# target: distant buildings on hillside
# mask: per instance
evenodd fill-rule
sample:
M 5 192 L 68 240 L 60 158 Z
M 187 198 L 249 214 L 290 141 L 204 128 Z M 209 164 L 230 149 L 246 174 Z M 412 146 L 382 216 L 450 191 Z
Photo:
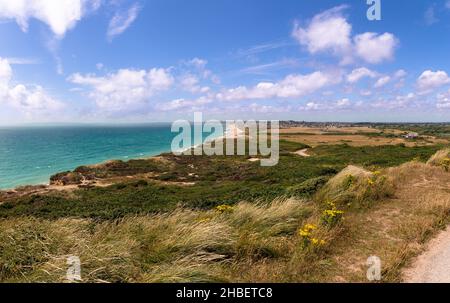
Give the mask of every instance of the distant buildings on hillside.
M 409 139 L 415 139 L 419 137 L 419 134 L 414 132 L 410 132 L 412 133 L 408 133 L 404 135 L 404 138 Z

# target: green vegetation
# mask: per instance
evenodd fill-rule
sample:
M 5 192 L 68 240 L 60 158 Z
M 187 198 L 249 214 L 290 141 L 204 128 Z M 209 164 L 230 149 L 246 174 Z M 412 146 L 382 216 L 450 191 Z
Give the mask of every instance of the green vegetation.
M 310 200 L 296 199 L 277 199 L 268 203 L 241 202 L 234 205 L 221 205 L 209 210 L 178 208 L 168 212 L 137 216 L 126 216 L 120 219 L 101 221 L 93 219 L 60 218 L 54 220 L 22 216 L 0 220 L 0 282 L 65 282 L 68 256 L 77 256 L 81 259 L 82 282 L 270 282 L 366 282 L 366 256 L 377 255 L 383 260 L 383 282 L 401 281 L 401 270 L 413 256 L 419 253 L 425 241 L 449 223 L 450 201 L 444 186 L 450 183 L 450 175 L 442 168 L 414 161 L 395 168 L 382 169 L 376 176 L 387 180 L 395 189 L 395 200 L 383 195 L 372 196 L 372 202 L 361 210 L 322 199 L 337 183 L 342 191 L 356 191 L 351 188 L 357 184 L 356 193 L 372 186 L 367 182 L 357 183 L 369 175 L 361 168 L 347 169 L 328 181 Z M 351 170 L 353 178 L 340 178 Z M 420 187 L 415 186 L 421 181 Z
M 435 145 L 417 146 L 396 145 L 355 147 L 348 144 L 310 146 L 281 139 L 279 165 L 272 167 L 261 167 L 257 156 L 175 156 L 167 153 L 155 158 L 125 161 L 113 161 L 93 166 L 85 166 L 52 177 L 53 187 L 25 187 L 14 192 L 0 192 L 0 282 L 65 282 L 68 256 L 77 256 L 81 260 L 82 282 L 366 282 L 366 261 L 368 256 L 377 254 L 383 261 L 383 282 L 402 281 L 402 270 L 414 256 L 420 253 L 426 241 L 450 222 L 449 169 L 450 162 L 448 146 Z M 308 153 L 296 153 L 306 148 Z
M 408 123 L 403 124 L 376 124 L 372 126 L 382 129 L 396 129 L 407 132 L 417 132 L 419 135 L 432 136 L 440 138 L 449 138 L 450 134 L 450 124 L 446 123 L 428 123 L 420 124 Z
M 305 148 L 304 144 L 285 141 L 280 141 L 280 163 L 274 167 L 261 167 L 258 162 L 248 162 L 249 156 L 231 157 L 213 157 L 164 155 L 164 162 L 159 162 L 153 159 L 143 160 L 134 160 L 127 162 L 115 161 L 93 168 L 79 167 L 76 172 L 87 172 L 96 176 L 120 177 L 129 174 L 139 174 L 131 179 L 123 178 L 112 186 L 79 189 L 69 194 L 58 192 L 42 195 L 31 195 L 13 199 L 0 205 L 0 217 L 6 218 L 25 215 L 46 218 L 77 217 L 103 219 L 113 219 L 132 214 L 144 214 L 173 210 L 179 205 L 194 209 L 208 209 L 223 204 L 232 205 L 241 201 L 270 201 L 281 196 L 309 197 L 330 178 L 350 164 L 358 165 L 373 170 L 380 168 L 394 166 L 413 160 L 425 161 L 440 148 L 440 146 L 406 147 L 402 145 L 374 147 L 354 147 L 347 145 L 320 146 L 309 150 L 313 157 L 303 157 L 293 154 L 294 151 Z M 154 177 L 138 176 L 143 173 L 154 173 Z

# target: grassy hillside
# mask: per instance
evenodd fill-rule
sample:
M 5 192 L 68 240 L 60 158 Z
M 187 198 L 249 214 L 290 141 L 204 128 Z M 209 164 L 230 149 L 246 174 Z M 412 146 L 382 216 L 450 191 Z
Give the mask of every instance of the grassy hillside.
M 83 282 L 306 282 L 366 281 L 366 258 L 376 255 L 382 259 L 384 282 L 401 281 L 403 268 L 419 253 L 428 239 L 450 222 L 450 154 L 444 145 L 427 145 L 407 146 L 403 144 L 376 146 L 355 146 L 351 144 L 321 144 L 311 148 L 300 142 L 282 140 L 280 163 L 274 167 L 262 167 L 250 156 L 231 157 L 177 156 L 167 154 L 151 159 L 110 162 L 56 175 L 52 178 L 58 185 L 25 188 L 0 193 L 0 282 L 65 282 L 68 256 L 77 256 L 81 259 Z M 306 149 L 308 157 L 294 152 Z
M 78 255 L 82 261 L 83 282 L 202 282 L 227 281 L 252 282 L 313 282 L 336 281 L 365 281 L 365 261 L 371 255 L 379 256 L 383 262 L 383 281 L 401 281 L 401 269 L 413 255 L 419 253 L 425 241 L 437 231 L 449 224 L 450 206 L 450 174 L 441 167 L 435 167 L 417 162 L 410 162 L 398 167 L 372 172 L 351 166 L 332 179 L 310 200 L 291 198 L 277 199 L 269 203 L 239 203 L 233 206 L 222 205 L 210 210 L 194 210 L 178 208 L 170 212 L 143 216 L 127 216 L 121 219 L 101 222 L 91 219 L 62 218 L 53 220 L 31 217 L 18 217 L 0 220 L 0 281 L 64 281 L 67 256 Z M 357 204 L 361 195 L 365 196 L 365 204 Z
M 307 197 L 331 177 L 350 164 L 357 165 L 373 170 L 397 165 L 416 159 L 424 162 L 442 146 L 406 147 L 402 145 L 355 147 L 348 145 L 326 145 L 313 148 L 308 151 L 313 157 L 300 157 L 292 152 L 304 148 L 305 144 L 282 141 L 280 163 L 273 167 L 261 167 L 259 162 L 250 162 L 248 156 L 234 157 L 209 157 L 164 155 L 163 159 L 134 160 L 127 162 L 118 161 L 93 168 L 80 168 L 76 170 L 102 178 L 110 178 L 105 182 L 111 186 L 78 189 L 70 192 L 52 191 L 50 193 L 27 195 L 10 199 L 0 205 L 0 217 L 6 218 L 25 215 L 47 218 L 76 217 L 106 219 L 114 219 L 133 214 L 144 214 L 161 211 L 169 211 L 181 206 L 197 209 L 209 209 L 222 204 L 232 205 L 241 201 L 270 201 L 281 196 L 292 196 Z

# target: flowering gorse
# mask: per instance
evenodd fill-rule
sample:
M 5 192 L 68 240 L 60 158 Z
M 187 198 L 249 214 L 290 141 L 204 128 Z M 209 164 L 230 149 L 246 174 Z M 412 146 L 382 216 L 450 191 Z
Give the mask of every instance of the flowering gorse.
M 450 169 L 450 157 L 448 157 L 444 158 L 441 162 L 441 166 L 447 171 L 449 171 Z
M 221 213 L 228 213 L 233 212 L 234 208 L 232 206 L 228 205 L 220 205 L 215 208 L 216 210 L 217 211 Z
M 313 233 L 316 229 L 317 231 L 317 226 L 310 224 L 306 224 L 303 228 L 299 230 L 298 234 L 302 239 L 302 248 L 305 249 L 311 246 L 318 247 L 322 246 L 326 244 L 326 241 L 313 237 Z
M 322 224 L 323 224 L 331 228 L 335 226 L 343 219 L 344 211 L 342 211 L 338 210 L 335 204 L 331 201 L 326 201 L 328 208 L 324 210 L 322 214 L 321 219 Z

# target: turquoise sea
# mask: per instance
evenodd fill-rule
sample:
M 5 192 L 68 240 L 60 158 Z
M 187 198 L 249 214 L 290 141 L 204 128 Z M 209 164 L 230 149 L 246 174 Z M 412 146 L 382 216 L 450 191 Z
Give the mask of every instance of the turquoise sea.
M 172 140 L 178 133 L 171 133 L 170 124 L 131 125 L 123 126 L 44 126 L 22 127 L 0 127 L 0 189 L 9 189 L 24 185 L 48 184 L 50 175 L 63 171 L 72 170 L 79 166 L 99 163 L 107 160 L 116 159 L 125 160 L 157 155 L 161 153 L 170 151 Z M 194 145 L 202 142 L 193 142 Z

